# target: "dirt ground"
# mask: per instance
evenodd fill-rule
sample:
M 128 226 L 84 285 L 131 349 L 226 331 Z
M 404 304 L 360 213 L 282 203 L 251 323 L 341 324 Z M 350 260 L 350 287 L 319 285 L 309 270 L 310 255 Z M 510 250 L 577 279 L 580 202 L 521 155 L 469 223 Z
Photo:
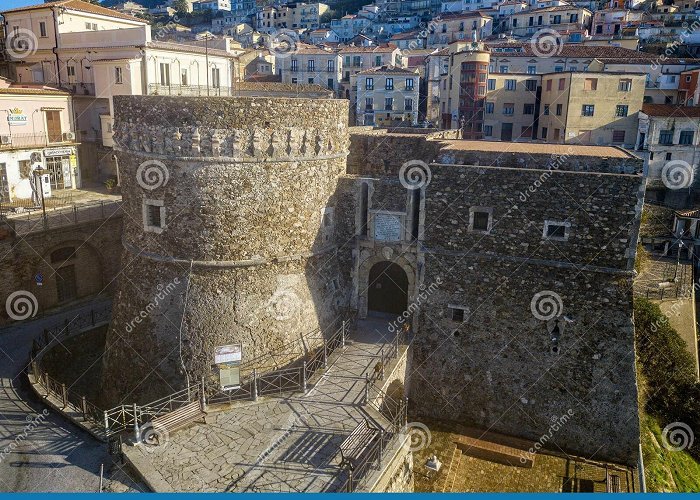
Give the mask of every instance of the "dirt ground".
M 463 454 L 454 443 L 463 432 L 473 433 L 457 425 L 444 422 L 431 422 L 421 419 L 430 429 L 431 441 L 428 446 L 414 453 L 415 492 L 593 492 L 606 491 L 606 471 L 604 465 L 586 462 L 576 457 L 557 456 L 543 452 L 536 454 L 532 468 L 527 468 L 497 463 Z M 620 477 L 620 491 L 627 491 L 632 488 L 632 475 L 623 470 L 614 472 L 611 468 L 610 473 Z M 434 453 L 443 464 L 439 472 L 430 471 L 425 464 Z M 513 440 L 508 445 L 514 447 L 521 440 Z M 527 451 L 526 447 L 519 448 Z

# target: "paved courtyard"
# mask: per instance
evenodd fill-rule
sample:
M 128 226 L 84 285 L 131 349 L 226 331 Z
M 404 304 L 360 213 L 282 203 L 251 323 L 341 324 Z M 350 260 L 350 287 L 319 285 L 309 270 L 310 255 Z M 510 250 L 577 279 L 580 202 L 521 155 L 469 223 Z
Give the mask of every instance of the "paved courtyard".
M 262 398 L 256 402 L 242 403 L 232 409 L 209 415 L 210 424 L 200 423 L 170 435 L 162 446 L 125 446 L 126 454 L 149 483 L 159 491 L 312 492 L 335 491 L 341 484 L 339 446 L 354 427 L 365 419 L 375 422 L 383 420 L 377 412 L 363 407 L 365 373 L 374 369 L 382 342 L 389 340 L 387 320 L 376 318 L 359 322 L 357 332 L 347 341 L 345 349 L 336 351 L 330 359 L 328 369 L 305 394 L 298 393 L 286 398 Z

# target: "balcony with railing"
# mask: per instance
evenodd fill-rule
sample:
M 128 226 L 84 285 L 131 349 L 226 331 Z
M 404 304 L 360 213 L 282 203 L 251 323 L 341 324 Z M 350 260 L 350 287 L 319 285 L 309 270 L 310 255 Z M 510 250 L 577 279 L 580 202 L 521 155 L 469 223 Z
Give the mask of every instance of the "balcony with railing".
M 73 132 L 64 132 L 55 134 L 37 133 L 22 133 L 0 134 L 0 150 L 36 148 L 41 147 L 68 145 L 76 144 L 80 142 L 80 134 Z

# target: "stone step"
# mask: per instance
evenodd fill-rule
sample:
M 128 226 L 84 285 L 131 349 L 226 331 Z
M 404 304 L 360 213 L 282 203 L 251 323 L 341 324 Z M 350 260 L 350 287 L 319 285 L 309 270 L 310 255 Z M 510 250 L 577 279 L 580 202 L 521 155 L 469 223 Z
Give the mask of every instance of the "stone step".
M 462 453 L 461 452 L 456 445 L 455 445 L 450 454 L 449 463 L 444 465 L 445 471 L 435 489 L 436 492 L 449 492 L 453 491 L 453 487 L 456 477 Z
M 531 468 L 534 464 L 534 454 L 531 454 L 524 450 L 513 448 L 505 445 L 466 436 L 456 436 L 455 443 L 462 453 L 469 456 L 502 464 L 527 468 Z

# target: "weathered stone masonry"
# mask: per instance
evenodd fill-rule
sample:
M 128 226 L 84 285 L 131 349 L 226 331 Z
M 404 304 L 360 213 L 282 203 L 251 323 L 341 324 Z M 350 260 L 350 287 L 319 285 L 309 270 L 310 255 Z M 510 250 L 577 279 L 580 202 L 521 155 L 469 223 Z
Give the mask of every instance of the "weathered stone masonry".
M 610 147 L 604 150 L 610 157 L 597 156 L 593 150 L 575 148 L 563 155 L 537 153 L 480 151 L 477 143 L 464 148 L 462 141 L 441 141 L 357 130 L 350 142 L 375 159 L 363 164 L 357 151 L 351 151 L 348 168 L 355 173 L 353 199 L 358 210 L 361 184 L 369 184 L 368 232 L 357 231 L 353 295 L 360 314 L 367 313 L 366 290 L 373 286 L 363 262 L 396 261 L 410 277 L 409 304 L 417 300 L 418 294 L 437 282 L 412 318 L 414 332 L 414 367 L 409 397 L 414 414 L 446 419 L 535 440 L 548 433 L 552 421 L 573 409 L 573 417 L 549 439 L 549 444 L 586 457 L 635 464 L 639 434 L 634 356 L 631 291 L 636 240 L 643 197 L 640 159 Z M 421 213 L 418 241 L 413 241 L 407 227 L 401 241 L 383 242 L 372 237 L 371 220 L 378 210 L 404 214 L 403 221 L 411 221 L 417 205 Z M 398 181 L 402 163 L 418 159 L 447 163 L 429 165 L 431 179 L 417 200 Z M 530 310 L 533 297 L 548 290 L 561 297 L 560 333 L 556 341 L 551 338 L 556 319 L 540 320 Z M 487 233 L 470 230 L 471 209 L 491 211 L 491 230 Z M 567 241 L 543 238 L 545 220 L 568 223 Z M 455 321 L 451 305 L 464 309 L 464 321 Z M 383 147 L 392 144 L 398 146 L 383 154 Z M 376 159 L 387 153 L 386 162 Z
M 123 270 L 108 339 L 104 383 L 106 400 L 131 402 L 159 397 L 203 376 L 211 377 L 213 346 L 241 342 L 247 359 L 272 354 L 304 332 L 326 325 L 346 305 L 362 316 L 372 312 L 371 293 L 382 295 L 371 269 L 393 263 L 404 291 L 415 338 L 409 399 L 415 414 L 448 419 L 534 440 L 549 432 L 551 422 L 572 410 L 574 415 L 549 440 L 549 444 L 586 457 L 635 464 L 639 436 L 633 338 L 631 281 L 643 195 L 640 159 L 613 148 L 576 148 L 562 156 L 529 146 L 528 152 L 480 150 L 480 145 L 407 134 L 395 135 L 346 127 L 347 102 L 321 99 L 115 97 L 116 139 L 125 203 Z M 430 162 L 430 183 L 417 190 L 407 189 L 397 174 L 408 159 Z M 532 298 L 547 290 L 562 300 L 558 315 L 544 321 L 532 314 Z M 490 213 L 488 232 L 470 230 L 475 208 Z M 545 221 L 566 224 L 565 238 L 544 237 Z M 162 177 L 144 175 L 150 167 L 163 169 Z M 157 213 L 159 227 L 146 223 Z M 456 306 L 464 311 L 463 320 L 453 313 Z M 273 363 L 280 366 L 294 359 L 279 359 Z
M 124 97 L 115 99 L 116 116 L 115 133 L 124 196 L 125 228 L 123 237 L 125 270 L 119 286 L 105 361 L 105 397 L 110 403 L 125 398 L 141 400 L 162 396 L 190 381 L 212 376 L 214 346 L 242 342 L 245 360 L 272 354 L 310 330 L 326 327 L 347 303 L 335 256 L 334 226 L 337 180 L 344 171 L 347 152 L 346 102 L 327 99 L 202 98 Z M 161 288 L 177 281 L 177 286 L 145 317 L 134 323 L 133 318 L 151 302 Z M 160 207 L 162 229 L 143 226 L 148 203 Z M 160 170 L 162 175 L 149 185 L 147 167 Z M 275 359 L 277 366 L 293 360 Z

